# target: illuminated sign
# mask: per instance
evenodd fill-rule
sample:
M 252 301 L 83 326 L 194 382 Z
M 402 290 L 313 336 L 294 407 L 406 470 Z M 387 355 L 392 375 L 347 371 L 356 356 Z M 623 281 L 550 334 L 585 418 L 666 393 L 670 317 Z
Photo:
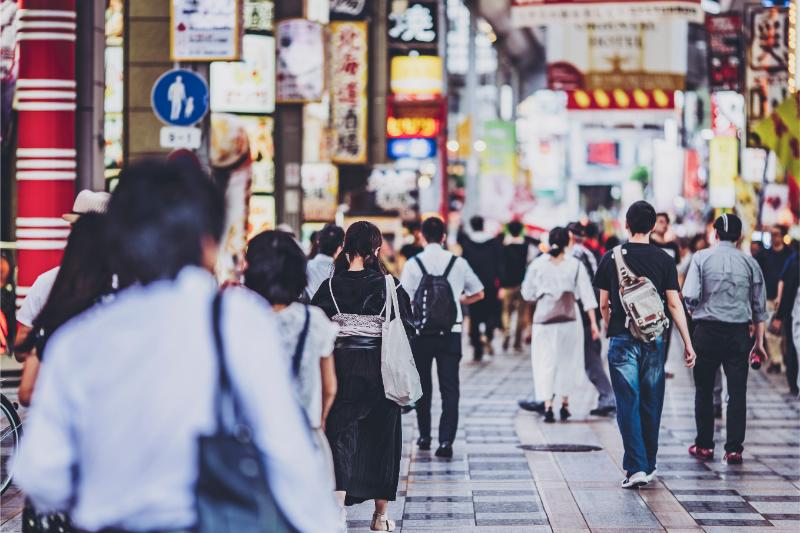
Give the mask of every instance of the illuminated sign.
M 615 89 L 611 91 L 598 89 L 591 91 L 578 90 L 572 91 L 567 91 L 568 98 L 567 109 L 575 111 L 580 110 L 605 110 L 670 109 L 674 109 L 675 105 L 674 92 L 659 89 L 651 90 L 645 90 L 639 89 L 631 90 Z
M 223 2 L 212 0 L 173 0 L 170 4 L 170 60 L 175 61 L 193 61 L 238 60 L 240 51 L 240 5 L 238 0 Z
M 425 137 L 435 137 L 439 132 L 439 120 L 429 117 L 419 117 L 399 118 L 390 116 L 387 120 L 387 137 L 392 138 Z
M 405 8 L 390 11 L 389 22 L 391 26 L 388 33 L 390 39 L 397 42 L 413 44 L 418 43 L 434 43 L 437 39 L 437 13 L 438 7 L 436 3 L 408 2 Z
M 390 78 L 390 84 L 391 90 L 395 95 L 433 97 L 441 94 L 443 83 L 443 66 L 441 57 L 435 56 L 397 56 L 391 59 Z
M 409 158 L 416 159 L 426 159 L 435 157 L 436 153 L 436 144 L 433 139 L 419 138 L 397 138 L 387 140 L 387 151 L 390 158 L 397 159 Z

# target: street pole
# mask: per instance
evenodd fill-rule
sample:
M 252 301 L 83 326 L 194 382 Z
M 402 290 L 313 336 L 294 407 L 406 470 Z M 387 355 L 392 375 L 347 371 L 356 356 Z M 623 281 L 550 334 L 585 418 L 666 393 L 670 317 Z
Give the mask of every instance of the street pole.
M 475 14 L 470 9 L 469 24 L 468 57 L 468 67 L 466 77 L 466 93 L 464 98 L 466 115 L 471 117 L 469 137 L 469 155 L 466 167 L 465 194 L 465 203 L 463 211 L 463 218 L 467 219 L 479 212 L 479 187 L 478 164 L 478 155 L 475 150 L 476 132 L 475 110 L 477 83 L 477 74 L 476 65 L 477 51 L 476 46 L 477 22 Z

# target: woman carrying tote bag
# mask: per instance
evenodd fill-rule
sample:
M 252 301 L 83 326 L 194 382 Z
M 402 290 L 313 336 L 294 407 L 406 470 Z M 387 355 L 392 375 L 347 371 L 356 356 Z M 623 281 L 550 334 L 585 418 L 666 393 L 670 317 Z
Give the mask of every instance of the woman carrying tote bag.
M 532 331 L 532 362 L 534 383 L 537 399 L 545 403 L 545 422 L 554 423 L 553 400 L 558 394 L 562 399 L 559 419 L 566 420 L 571 416 L 568 406 L 570 393 L 584 372 L 583 337 L 577 300 L 581 301 L 590 321 L 593 340 L 600 337 L 594 313 L 597 304 L 588 274 L 579 260 L 564 253 L 570 243 L 570 234 L 566 228 L 555 227 L 549 234 L 550 250 L 529 264 L 520 292 L 525 300 L 537 302 Z
M 372 531 L 393 531 L 395 524 L 386 515 L 388 502 L 396 499 L 402 445 L 401 434 L 400 405 L 386 397 L 382 367 L 383 324 L 387 305 L 391 307 L 390 319 L 397 318 L 391 294 L 387 295 L 386 272 L 379 259 L 382 238 L 379 229 L 371 223 L 359 221 L 348 227 L 342 251 L 336 259 L 332 278 L 322 284 L 311 303 L 320 307 L 340 328 L 334 351 L 334 359 L 338 384 L 338 393 L 327 419 L 326 432 L 333 455 L 337 494 L 340 504 L 351 505 L 374 499 L 376 508 L 371 523 Z M 397 308 L 407 331 L 413 331 L 409 297 L 393 277 L 397 296 Z

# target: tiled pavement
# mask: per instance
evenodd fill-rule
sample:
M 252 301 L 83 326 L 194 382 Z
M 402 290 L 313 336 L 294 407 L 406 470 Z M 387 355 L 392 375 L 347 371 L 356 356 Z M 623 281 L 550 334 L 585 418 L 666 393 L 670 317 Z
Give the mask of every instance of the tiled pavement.
M 784 379 L 751 371 L 748 398 L 748 429 L 743 466 L 728 466 L 721 462 L 724 422 L 717 427 L 717 459 L 706 463 L 696 461 L 685 452 L 694 437 L 692 376 L 674 353 L 667 365 L 677 376 L 669 381 L 662 425 L 657 481 L 639 491 L 620 490 L 622 447 L 615 421 L 588 416 L 595 394 L 591 385 L 581 376 L 581 393 L 570 401 L 574 418 L 567 423 L 543 424 L 538 415 L 518 411 L 515 400 L 527 396 L 531 381 L 528 354 L 504 354 L 485 366 L 462 365 L 461 419 L 453 460 L 441 460 L 412 446 L 416 436 L 414 414 L 404 415 L 404 450 L 398 499 L 390 504 L 390 516 L 398 521 L 398 530 L 418 532 L 528 532 L 705 531 L 716 532 L 773 531 L 800 532 L 800 402 L 786 398 Z M 587 444 L 603 448 L 599 451 L 578 453 L 528 452 L 519 448 L 524 444 Z M 368 503 L 349 508 L 350 532 L 368 531 L 372 507 Z
M 574 418 L 568 422 L 544 425 L 538 416 L 518 411 L 515 400 L 527 396 L 531 380 L 528 354 L 505 354 L 485 366 L 461 365 L 462 391 L 460 431 L 453 460 L 441 460 L 412 446 L 416 436 L 414 414 L 404 415 L 404 450 L 398 499 L 390 504 L 390 516 L 398 521 L 398 531 L 415 532 L 515 533 L 544 531 L 567 532 L 667 531 L 675 533 L 689 531 L 736 532 L 741 531 L 800 532 L 800 403 L 786 398 L 783 379 L 751 371 L 748 401 L 748 429 L 743 466 L 726 466 L 718 460 L 703 464 L 689 457 L 685 450 L 694 437 L 693 388 L 689 371 L 682 367 L 678 357 L 672 355 L 667 367 L 676 373 L 676 378 L 668 381 L 661 436 L 658 481 L 639 491 L 620 490 L 622 449 L 615 421 L 587 416 L 595 397 L 591 385 L 581 375 L 581 393 L 571 399 Z M 12 489 L 1 498 L 0 532 L 18 532 L 22 497 Z M 524 444 L 587 444 L 603 448 L 599 451 L 580 453 L 527 452 L 518 447 Z M 370 502 L 348 509 L 350 533 L 368 531 L 372 510 Z M 718 437 L 717 453 L 721 455 L 723 439 Z M 438 418 L 438 399 L 434 407 L 434 419 Z

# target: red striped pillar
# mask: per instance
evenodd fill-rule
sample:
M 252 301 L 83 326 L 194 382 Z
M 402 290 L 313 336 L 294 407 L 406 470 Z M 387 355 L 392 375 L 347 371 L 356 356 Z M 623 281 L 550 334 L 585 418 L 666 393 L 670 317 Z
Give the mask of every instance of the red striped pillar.
M 23 298 L 38 275 L 59 264 L 69 231 L 69 225 L 60 217 L 71 210 L 75 192 L 76 165 L 75 124 L 76 96 L 75 59 L 76 22 L 75 0 L 20 0 L 18 41 L 19 45 L 19 70 L 16 91 L 18 116 L 17 181 L 18 192 L 16 230 L 18 254 L 18 292 Z

